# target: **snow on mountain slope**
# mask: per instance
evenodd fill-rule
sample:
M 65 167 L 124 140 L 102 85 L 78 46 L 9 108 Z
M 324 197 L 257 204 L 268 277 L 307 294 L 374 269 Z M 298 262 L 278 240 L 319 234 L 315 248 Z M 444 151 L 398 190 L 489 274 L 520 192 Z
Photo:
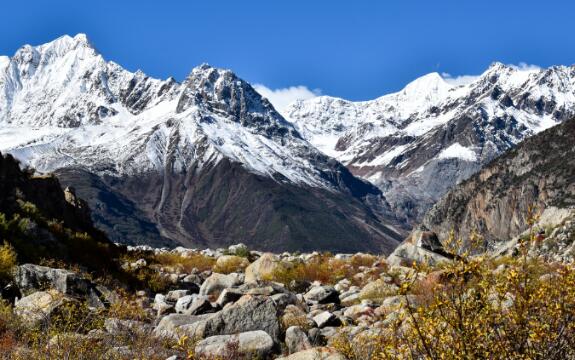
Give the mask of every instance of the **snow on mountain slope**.
M 195 68 L 184 82 L 152 79 L 140 71 L 132 73 L 112 62 L 105 61 L 83 34 L 74 37 L 64 36 L 46 45 L 21 47 L 12 58 L 2 58 L 0 65 L 0 151 L 9 152 L 26 164 L 45 172 L 57 171 L 65 185 L 78 186 L 80 196 L 86 196 L 95 212 L 95 219 L 115 241 L 140 242 L 157 242 L 157 237 L 190 245 L 219 246 L 238 241 L 251 242 L 263 249 L 357 249 L 390 252 L 404 232 L 379 190 L 374 186 L 353 176 L 342 164 L 320 152 L 247 83 L 230 71 L 202 65 Z
M 562 66 L 545 69 L 525 69 L 494 63 L 489 69 L 471 83 L 452 87 L 435 72 L 415 80 L 398 93 L 387 95 L 372 101 L 352 102 L 325 96 L 292 104 L 286 110 L 286 115 L 312 144 L 344 163 L 353 173 L 371 181 L 380 187 L 396 211 L 405 214 L 405 220 L 420 219 L 426 209 L 451 187 L 469 176 L 497 156 L 516 145 L 525 138 L 555 125 L 575 115 L 575 68 Z
M 23 46 L 6 66 L 5 76 L 0 84 L 3 88 L 0 136 L 1 150 L 8 151 L 41 171 L 50 171 L 60 167 L 81 165 L 107 173 L 131 174 L 153 170 L 162 170 L 168 156 L 172 156 L 173 167 L 185 169 L 192 160 L 202 163 L 219 160 L 224 156 L 240 163 L 256 173 L 268 176 L 280 174 L 292 182 L 316 186 L 330 187 L 308 158 L 315 157 L 314 151 L 292 126 L 277 114 L 269 103 L 249 98 L 254 108 L 248 109 L 245 117 L 254 123 L 242 123 L 230 118 L 225 108 L 218 108 L 222 99 L 206 97 L 215 95 L 218 88 L 228 87 L 233 91 L 254 97 L 258 95 L 244 82 L 228 71 L 215 69 L 205 65 L 195 68 L 186 82 L 180 85 L 171 79 L 164 81 L 149 78 L 141 72 L 131 73 L 111 62 L 106 62 L 88 41 L 84 34 L 73 37 L 64 36 L 51 43 L 35 47 Z M 184 104 L 183 98 L 190 99 Z

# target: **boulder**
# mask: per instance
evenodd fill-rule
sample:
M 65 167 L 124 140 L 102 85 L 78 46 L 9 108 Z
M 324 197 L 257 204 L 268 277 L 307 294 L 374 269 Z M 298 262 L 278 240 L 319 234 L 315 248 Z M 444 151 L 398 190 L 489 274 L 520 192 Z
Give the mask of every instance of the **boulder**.
M 166 301 L 166 296 L 162 294 L 156 294 L 152 308 L 152 309 L 157 311 L 157 315 L 160 316 L 166 314 L 168 314 L 174 312 L 174 305 L 167 302 Z
M 165 301 L 169 303 L 176 303 L 178 299 L 191 294 L 192 293 L 188 290 L 183 290 L 179 289 L 181 290 L 173 290 L 168 292 L 165 298 Z
M 222 335 L 212 336 L 198 342 L 195 348 L 195 355 L 201 358 L 252 359 L 263 359 L 268 357 L 272 351 L 274 344 L 273 339 L 264 331 L 259 330 L 230 335 Z
M 246 283 L 255 282 L 259 280 L 271 280 L 273 276 L 276 271 L 280 270 L 286 266 L 283 262 L 274 255 L 270 253 L 264 253 L 262 256 L 251 264 L 245 269 L 245 279 Z
M 337 290 L 332 286 L 313 286 L 304 296 L 305 300 L 309 302 L 315 302 L 320 304 L 335 303 L 339 303 L 339 294 Z
M 323 312 L 313 317 L 313 320 L 316 324 L 318 328 L 322 328 L 328 326 L 337 326 L 341 324 L 341 323 L 337 317 L 333 313 L 326 311 Z
M 259 330 L 263 330 L 271 336 L 275 343 L 279 343 L 280 331 L 280 326 L 278 318 L 278 311 L 273 301 L 269 297 L 245 295 L 235 303 L 227 307 L 205 320 L 205 324 L 196 327 L 196 336 L 203 338 L 216 335 L 230 335 L 238 333 Z
M 206 279 L 201 286 L 199 291 L 199 295 L 207 296 L 212 297 L 216 299 L 224 289 L 233 287 L 242 284 L 242 275 L 237 273 L 232 273 L 227 275 L 218 273 L 214 273 Z
M 77 301 L 55 290 L 50 290 L 46 291 L 39 291 L 22 298 L 15 303 L 14 311 L 22 320 L 26 324 L 30 326 L 44 325 L 48 324 L 50 318 L 69 303 Z
M 244 294 L 243 292 L 237 289 L 232 288 L 228 288 L 223 290 L 217 300 L 216 303 L 219 307 L 223 308 L 226 304 L 235 302 L 236 301 L 241 298 Z
M 375 301 L 383 301 L 386 297 L 396 295 L 399 288 L 394 284 L 389 284 L 382 279 L 377 279 L 377 280 L 370 282 L 364 286 L 361 290 L 359 294 L 359 299 L 367 299 Z
M 184 313 L 188 315 L 197 315 L 216 312 L 217 308 L 214 307 L 206 297 L 198 296 L 192 303 L 189 307 Z
M 178 299 L 175 305 L 175 311 L 178 313 L 184 313 L 198 296 L 197 294 L 193 294 L 191 295 L 187 295 L 182 297 Z
M 190 335 L 187 326 L 198 323 L 205 320 L 214 314 L 200 315 L 170 314 L 162 318 L 153 331 L 153 336 L 161 338 L 167 338 L 177 340 L 184 335 Z
M 103 307 L 112 301 L 112 292 L 102 286 L 97 286 L 90 281 L 71 271 L 63 269 L 58 269 L 32 264 L 25 264 L 16 267 L 14 274 L 14 280 L 21 292 L 25 295 L 37 291 L 49 289 L 53 289 L 62 294 L 73 297 L 81 297 L 88 301 L 88 304 L 93 307 Z
M 298 352 L 290 355 L 286 357 L 277 358 L 276 360 L 347 360 L 345 356 L 338 352 L 332 349 L 324 347 L 319 347 Z
M 285 337 L 285 343 L 288 349 L 289 355 L 294 353 L 312 348 L 311 342 L 310 342 L 308 337 L 301 327 L 297 326 L 291 326 L 286 330 Z

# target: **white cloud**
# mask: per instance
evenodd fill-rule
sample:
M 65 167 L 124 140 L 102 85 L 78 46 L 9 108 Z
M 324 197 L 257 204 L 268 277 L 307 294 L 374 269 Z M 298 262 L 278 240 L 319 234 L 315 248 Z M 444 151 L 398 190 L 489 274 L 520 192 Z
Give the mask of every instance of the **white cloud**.
M 254 84 L 253 86 L 257 92 L 270 101 L 277 111 L 278 110 L 281 114 L 289 104 L 297 100 L 304 100 L 316 97 L 321 95 L 321 90 L 317 89 L 311 90 L 303 85 L 277 89 L 271 89 L 262 84 Z
M 508 65 L 511 67 L 517 70 L 522 71 L 537 71 L 541 69 L 541 67 L 537 65 L 532 64 L 528 64 L 524 62 L 520 62 L 520 63 L 516 65 L 512 64 Z
M 454 77 L 451 74 L 444 72 L 442 73 L 441 74 L 442 78 L 449 84 L 453 86 L 468 85 L 480 77 L 477 75 L 462 75 Z

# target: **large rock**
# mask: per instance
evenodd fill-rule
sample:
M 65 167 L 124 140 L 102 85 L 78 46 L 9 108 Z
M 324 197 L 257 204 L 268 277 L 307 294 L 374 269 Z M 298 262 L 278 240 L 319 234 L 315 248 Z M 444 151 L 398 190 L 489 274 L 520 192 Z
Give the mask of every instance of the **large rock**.
M 269 253 L 264 253 L 262 256 L 251 264 L 245 269 L 245 279 L 246 283 L 255 282 L 259 280 L 271 280 L 275 272 L 282 269 L 286 266 L 278 257 L 273 254 Z
M 292 354 L 286 357 L 277 358 L 276 360 L 348 360 L 345 356 L 338 352 L 329 348 L 321 347 L 302 351 Z
M 337 290 L 332 286 L 314 286 L 304 295 L 305 301 L 316 302 L 320 304 L 335 303 L 339 303 L 339 294 Z
M 359 294 L 359 299 L 366 299 L 381 302 L 386 298 L 397 294 L 398 289 L 397 285 L 393 284 L 389 284 L 383 279 L 378 279 L 365 285 L 361 290 Z
M 288 349 L 289 355 L 294 353 L 312 348 L 312 346 L 307 335 L 300 326 L 291 326 L 286 330 L 285 339 L 285 343 Z
M 279 343 L 280 329 L 280 325 L 278 319 L 278 310 L 273 300 L 265 296 L 259 296 L 245 295 L 235 303 L 226 307 L 222 310 L 206 318 L 199 323 L 188 326 L 182 327 L 190 337 L 203 339 L 211 336 L 220 335 L 231 335 L 243 332 L 262 330 L 269 334 L 276 343 Z
M 313 317 L 313 320 L 316 324 L 318 328 L 323 328 L 329 326 L 339 326 L 341 323 L 337 317 L 334 314 L 327 311 L 323 311 L 325 312 L 320 313 Z
M 274 345 L 274 340 L 264 331 L 259 330 L 255 331 L 245 332 L 235 335 L 220 335 L 209 337 L 197 343 L 195 350 L 195 355 L 201 358 L 251 359 L 263 359 L 268 357 L 272 350 Z
M 199 295 L 202 295 L 212 297 L 216 299 L 224 289 L 233 287 L 239 285 L 243 283 L 242 275 L 237 273 L 226 274 L 214 273 L 205 280 L 200 288 Z
M 154 336 L 162 338 L 168 338 L 176 340 L 185 335 L 190 335 L 189 329 L 191 325 L 199 323 L 205 320 L 214 314 L 200 315 L 171 314 L 162 318 L 153 331 Z
M 15 303 L 14 311 L 22 320 L 26 324 L 32 327 L 39 325 L 47 325 L 51 317 L 57 313 L 69 303 L 77 301 L 55 290 L 50 290 L 48 291 L 41 291 L 33 293 L 21 299 Z
M 63 269 L 58 269 L 32 264 L 26 264 L 16 267 L 14 275 L 14 280 L 20 290 L 24 294 L 28 294 L 40 290 L 53 289 L 65 295 L 75 297 L 81 297 L 88 301 L 89 305 L 95 307 L 101 307 L 113 301 L 114 294 L 103 286 L 97 286 L 90 281 L 71 271 Z

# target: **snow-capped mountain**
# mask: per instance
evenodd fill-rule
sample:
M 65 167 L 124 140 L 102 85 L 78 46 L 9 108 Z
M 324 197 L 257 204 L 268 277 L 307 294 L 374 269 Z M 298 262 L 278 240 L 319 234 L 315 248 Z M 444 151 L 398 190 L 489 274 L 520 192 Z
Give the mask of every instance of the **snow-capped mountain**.
M 368 180 L 380 187 L 394 210 L 408 221 L 417 221 L 434 202 L 450 188 L 468 177 L 490 161 L 528 137 L 563 121 L 575 115 L 575 67 L 558 66 L 545 69 L 525 69 L 494 63 L 488 70 L 468 84 L 453 86 L 436 73 L 428 74 L 412 82 L 401 91 L 371 101 L 355 102 L 324 96 L 294 103 L 285 110 L 285 116 L 294 123 L 303 136 L 325 153 L 338 159 L 356 175 Z
M 105 61 L 83 34 L 73 37 L 65 36 L 45 45 L 22 47 L 12 58 L 0 57 L 0 151 L 9 152 L 26 164 L 44 172 L 57 171 L 64 184 L 76 186 L 80 196 L 86 197 L 95 212 L 95 220 L 115 239 L 129 242 L 167 240 L 199 245 L 220 245 L 240 241 L 249 242 L 263 249 L 373 249 L 391 251 L 403 234 L 380 191 L 370 184 L 356 178 L 341 164 L 317 150 L 263 98 L 247 83 L 231 72 L 204 65 L 195 68 L 184 82 L 152 79 L 140 71 L 132 73 L 112 62 Z

